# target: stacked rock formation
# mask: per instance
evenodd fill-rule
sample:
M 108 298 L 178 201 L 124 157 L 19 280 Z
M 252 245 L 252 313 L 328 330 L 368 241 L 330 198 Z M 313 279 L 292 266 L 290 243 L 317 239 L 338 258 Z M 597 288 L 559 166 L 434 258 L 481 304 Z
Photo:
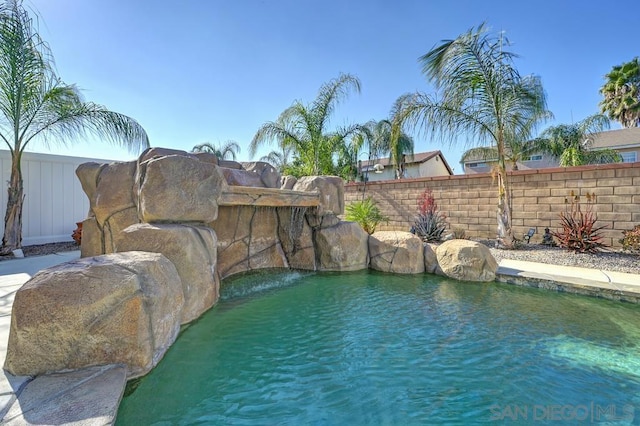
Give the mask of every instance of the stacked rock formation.
M 219 160 L 214 155 L 155 148 L 146 151 L 135 161 L 106 164 L 88 163 L 81 165 L 76 172 L 90 201 L 90 210 L 82 228 L 81 259 L 39 272 L 17 292 L 13 306 L 9 342 L 5 368 L 14 375 L 32 375 L 109 364 L 125 365 L 128 379 L 143 375 L 156 365 L 176 338 L 181 325 L 195 320 L 218 301 L 221 279 L 236 273 L 263 268 L 286 268 L 327 271 L 351 271 L 370 268 L 386 272 L 408 274 L 437 273 L 461 280 L 494 281 L 497 265 L 486 247 L 470 241 L 453 240 L 434 248 L 408 232 L 379 232 L 369 236 L 358 224 L 339 219 L 344 212 L 344 183 L 339 177 L 325 176 L 295 178 L 282 176 L 268 163 L 239 163 Z

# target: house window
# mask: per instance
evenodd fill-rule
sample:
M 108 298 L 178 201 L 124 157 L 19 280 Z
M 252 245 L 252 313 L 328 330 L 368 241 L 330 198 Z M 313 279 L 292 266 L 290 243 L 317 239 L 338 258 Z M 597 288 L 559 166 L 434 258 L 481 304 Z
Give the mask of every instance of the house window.
M 637 154 L 636 150 L 631 152 L 621 152 L 620 154 L 622 158 L 623 162 L 628 163 L 636 162 L 637 160 Z
M 467 166 L 470 168 L 475 168 L 488 167 L 488 164 L 485 162 L 476 162 L 472 163 L 468 163 Z
M 523 159 L 523 161 L 540 161 L 544 158 L 543 157 L 542 155 L 533 155 L 529 157 Z

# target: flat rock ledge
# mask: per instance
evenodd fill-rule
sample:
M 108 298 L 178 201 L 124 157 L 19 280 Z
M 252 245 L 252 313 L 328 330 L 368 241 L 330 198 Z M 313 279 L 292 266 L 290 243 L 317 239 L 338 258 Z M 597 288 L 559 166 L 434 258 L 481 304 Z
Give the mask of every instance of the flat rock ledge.
M 2 425 L 40 425 L 44 424 L 59 425 L 63 424 L 84 425 L 107 425 L 115 423 L 119 405 L 123 395 L 127 379 L 127 371 L 125 365 L 107 365 L 66 372 L 38 376 L 19 389 L 12 404 L 6 414 L 1 420 Z

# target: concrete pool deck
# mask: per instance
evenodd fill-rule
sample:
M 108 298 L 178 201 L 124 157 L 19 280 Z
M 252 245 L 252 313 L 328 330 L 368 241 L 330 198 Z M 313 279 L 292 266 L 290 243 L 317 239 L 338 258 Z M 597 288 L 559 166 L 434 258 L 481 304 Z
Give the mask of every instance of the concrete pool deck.
M 530 287 L 541 288 L 563 292 L 578 294 L 634 303 L 640 303 L 640 275 L 636 274 L 607 271 L 585 268 L 564 266 L 514 260 L 504 259 L 499 264 L 497 281 L 512 284 Z
M 126 382 L 126 372 L 123 366 L 114 365 L 36 377 L 15 377 L 0 369 L 0 424 L 59 424 L 102 425 L 113 424 Z M 513 284 L 593 296 L 636 303 L 640 303 L 640 274 L 629 274 L 504 259 L 499 264 L 497 281 Z M 13 299 L 17 290 L 38 271 L 62 263 L 79 258 L 80 252 L 75 251 L 20 259 L 0 261 L 0 365 L 4 365 L 7 348 Z

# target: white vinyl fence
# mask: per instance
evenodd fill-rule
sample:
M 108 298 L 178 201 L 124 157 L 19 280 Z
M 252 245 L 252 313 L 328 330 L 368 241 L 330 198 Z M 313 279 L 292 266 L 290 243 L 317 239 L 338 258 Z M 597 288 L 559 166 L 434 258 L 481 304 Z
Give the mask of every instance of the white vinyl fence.
M 55 242 L 72 241 L 71 234 L 76 227 L 76 223 L 84 220 L 87 216 L 89 209 L 89 200 L 83 191 L 75 172 L 76 168 L 83 163 L 90 162 L 109 163 L 109 160 L 104 160 L 25 152 L 22 161 L 22 169 L 24 184 L 25 200 L 22 216 L 23 225 L 22 234 L 22 246 Z M 2 186 L 0 190 L 0 232 L 4 233 L 4 220 L 7 203 L 7 190 L 11 169 L 11 158 L 8 150 L 0 150 L 0 174 L 2 181 Z

